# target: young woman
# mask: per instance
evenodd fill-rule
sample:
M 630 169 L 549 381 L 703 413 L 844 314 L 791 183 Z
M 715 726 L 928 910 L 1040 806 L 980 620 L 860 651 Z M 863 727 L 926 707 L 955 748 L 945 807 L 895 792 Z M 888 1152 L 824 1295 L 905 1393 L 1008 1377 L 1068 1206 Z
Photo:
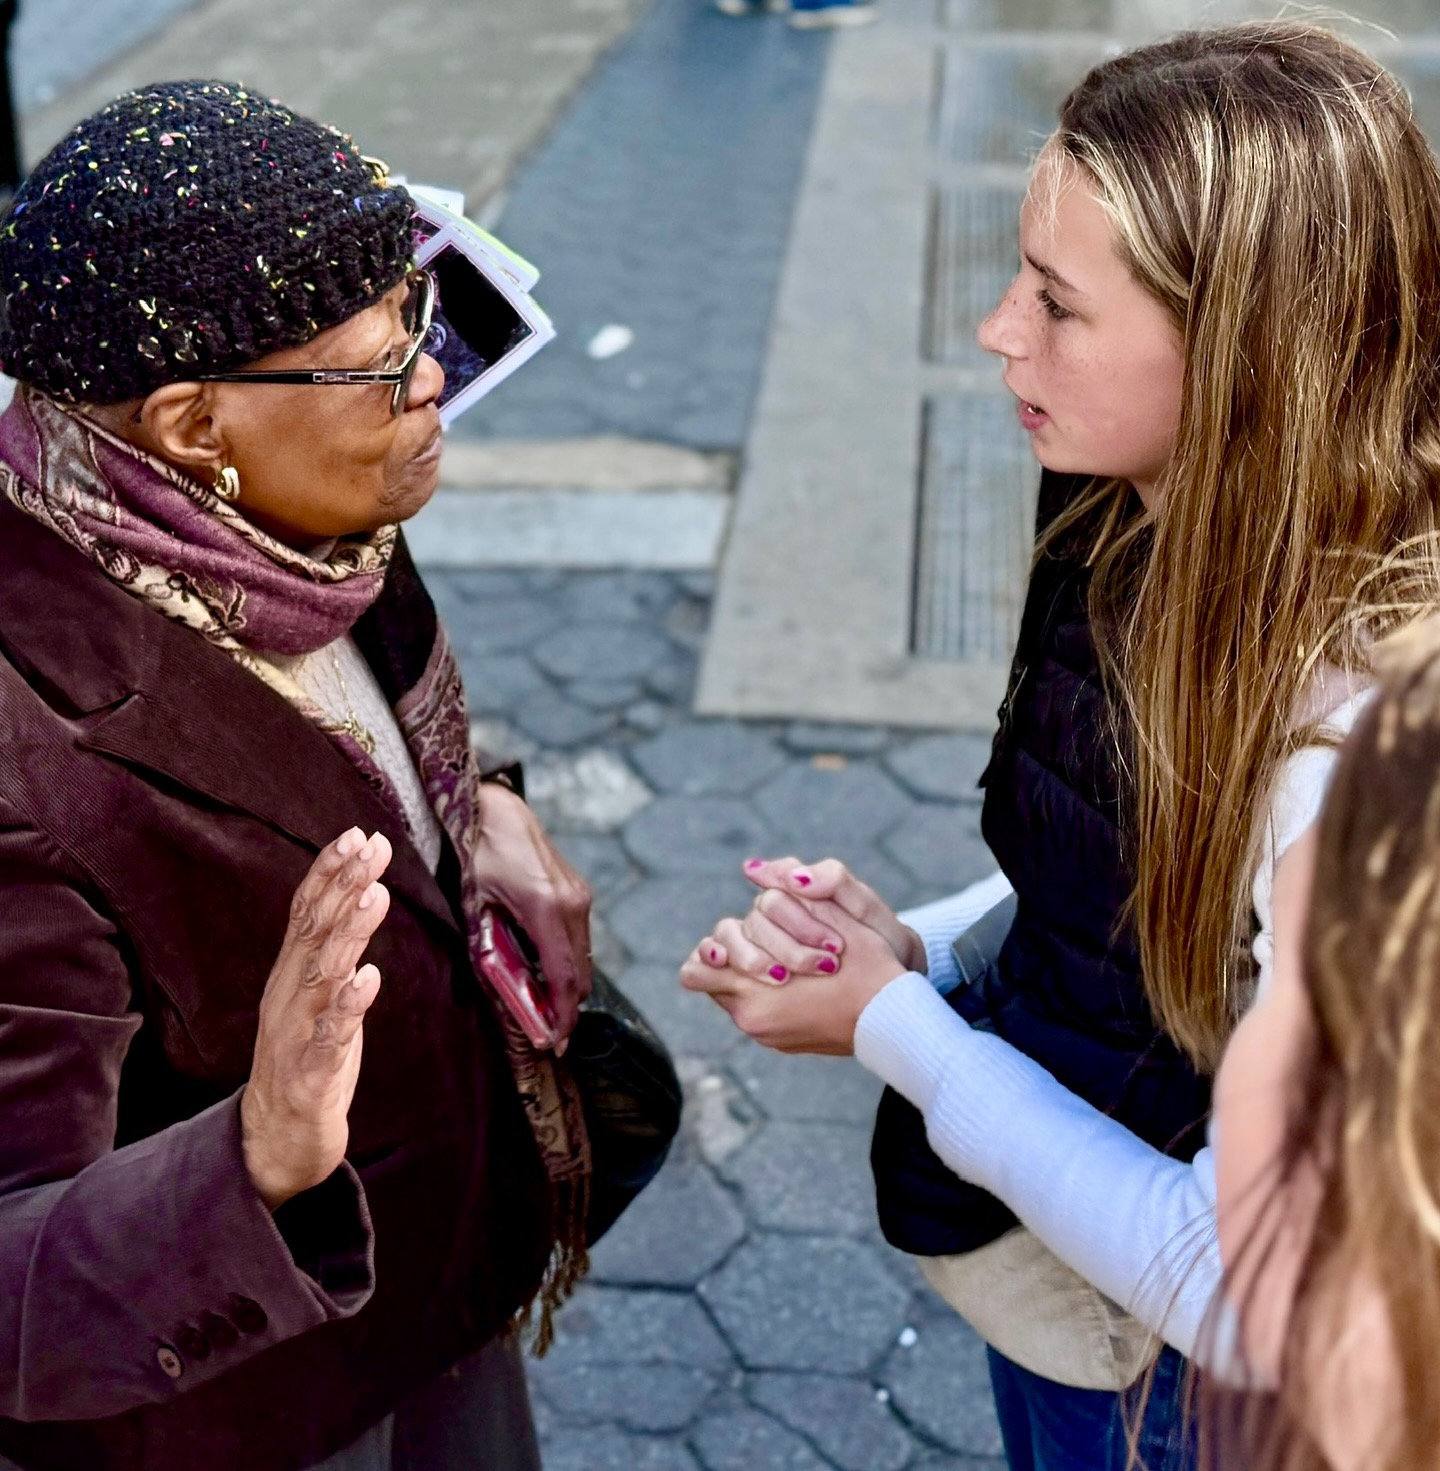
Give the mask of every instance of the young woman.
M 1229 1300 L 1238 1311 L 1246 1360 L 1280 1402 L 1244 1397 L 1203 1417 L 1213 1430 L 1213 1462 L 1271 1471 L 1420 1471 L 1433 1465 L 1440 1438 L 1440 1389 L 1434 1370 L 1440 1307 L 1440 1042 L 1436 1030 L 1440 981 L 1440 624 L 1405 643 L 1398 667 L 1345 746 L 1319 824 L 1294 845 L 1276 873 L 1276 951 L 1271 981 L 1237 1028 L 1217 1078 L 1215 1096 L 1218 1225 Z
M 684 984 L 713 994 L 760 1041 L 789 1050 L 852 1051 L 897 1090 L 882 1106 L 875 1155 L 886 1234 L 928 1257 L 927 1276 L 990 1340 L 992 1377 L 1012 1468 L 1124 1466 L 1128 1391 L 1164 1340 L 1140 1444 L 1151 1469 L 1189 1458 L 1178 1415 L 1181 1355 L 1193 1354 L 1218 1282 L 1212 1157 L 1198 1136 L 1217 1059 L 1270 964 L 1273 866 L 1317 812 L 1337 744 L 1363 704 L 1373 640 L 1440 599 L 1440 176 L 1399 84 L 1363 53 L 1311 25 L 1267 23 L 1183 35 L 1098 66 L 1066 100 L 1021 212 L 1019 274 L 980 336 L 999 356 L 1042 467 L 1041 540 L 987 785 L 983 827 L 1005 878 L 902 919 L 838 863 L 754 862 L 746 871 L 764 892 L 748 917 L 722 922 L 686 962 Z M 950 941 L 1012 885 L 1016 916 L 982 984 L 959 988 Z M 999 1197 L 952 1195 L 921 1158 L 925 1137 L 948 1169 Z M 933 1204 L 958 1199 L 950 1221 Z

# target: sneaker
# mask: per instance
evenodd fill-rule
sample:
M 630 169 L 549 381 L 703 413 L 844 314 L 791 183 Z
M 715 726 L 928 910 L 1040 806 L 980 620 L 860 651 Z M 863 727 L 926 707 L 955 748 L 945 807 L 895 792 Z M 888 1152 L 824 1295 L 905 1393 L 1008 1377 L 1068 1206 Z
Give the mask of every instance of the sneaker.
M 804 30 L 865 26 L 879 19 L 879 7 L 868 0 L 829 0 L 831 2 L 808 8 L 791 8 L 788 23 L 793 29 Z

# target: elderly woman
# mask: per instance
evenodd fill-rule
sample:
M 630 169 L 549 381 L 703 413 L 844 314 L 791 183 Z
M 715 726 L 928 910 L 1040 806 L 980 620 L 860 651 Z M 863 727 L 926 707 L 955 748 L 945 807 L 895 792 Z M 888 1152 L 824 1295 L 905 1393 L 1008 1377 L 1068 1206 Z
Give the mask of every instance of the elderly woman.
M 121 98 L 79 125 L 31 174 L 0 237 L 0 359 L 21 386 L 0 424 L 0 1115 L 0 1452 L 19 1466 L 104 1471 L 288 1471 L 292 1468 L 522 1468 L 539 1464 L 512 1326 L 538 1297 L 553 1301 L 576 1270 L 588 1148 L 572 1083 L 490 1002 L 473 962 L 480 909 L 496 901 L 536 939 L 565 1032 L 588 989 L 588 896 L 510 788 L 477 768 L 454 661 L 395 525 L 423 507 L 438 483 L 441 370 L 423 350 L 431 285 L 411 270 L 411 204 L 340 135 L 224 82 L 166 83 Z M 320 368 L 351 370 L 342 384 L 303 378 Z

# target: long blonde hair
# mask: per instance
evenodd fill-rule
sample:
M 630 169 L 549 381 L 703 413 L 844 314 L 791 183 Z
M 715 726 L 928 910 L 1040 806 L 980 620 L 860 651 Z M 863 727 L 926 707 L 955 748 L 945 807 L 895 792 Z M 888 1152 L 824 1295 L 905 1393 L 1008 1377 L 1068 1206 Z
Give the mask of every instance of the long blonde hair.
M 1440 175 L 1400 85 L 1374 61 L 1323 28 L 1270 21 L 1184 34 L 1097 66 L 1067 98 L 1050 145 L 1081 168 L 1113 223 L 1119 250 L 1137 280 L 1167 308 L 1184 338 L 1186 365 L 1178 433 L 1153 517 L 1138 516 L 1128 487 L 1100 484 L 1065 519 L 1106 527 L 1093 549 L 1092 609 L 1107 674 L 1133 736 L 1128 753 L 1136 887 L 1132 906 L 1146 985 L 1157 1019 L 1203 1070 L 1213 1070 L 1244 1000 L 1251 882 L 1259 854 L 1260 824 L 1283 759 L 1314 733 L 1295 721 L 1318 667 L 1365 672 L 1374 639 L 1440 601 Z

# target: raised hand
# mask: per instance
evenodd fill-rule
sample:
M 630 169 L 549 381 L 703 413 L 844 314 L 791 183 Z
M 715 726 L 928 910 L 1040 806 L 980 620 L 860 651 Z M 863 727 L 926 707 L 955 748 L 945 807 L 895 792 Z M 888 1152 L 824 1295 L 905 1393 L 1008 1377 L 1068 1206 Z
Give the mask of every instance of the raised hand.
M 380 973 L 373 964 L 359 965 L 362 954 L 389 909 L 389 892 L 377 881 L 391 859 L 391 845 L 380 832 L 368 837 L 353 827 L 322 851 L 294 895 L 287 932 L 262 996 L 252 1070 L 241 1101 L 242 1145 L 247 1172 L 258 1193 L 272 1211 L 290 1197 L 324 1181 L 342 1162 L 348 1142 L 348 1114 L 360 1068 L 364 1016 L 380 991 Z

